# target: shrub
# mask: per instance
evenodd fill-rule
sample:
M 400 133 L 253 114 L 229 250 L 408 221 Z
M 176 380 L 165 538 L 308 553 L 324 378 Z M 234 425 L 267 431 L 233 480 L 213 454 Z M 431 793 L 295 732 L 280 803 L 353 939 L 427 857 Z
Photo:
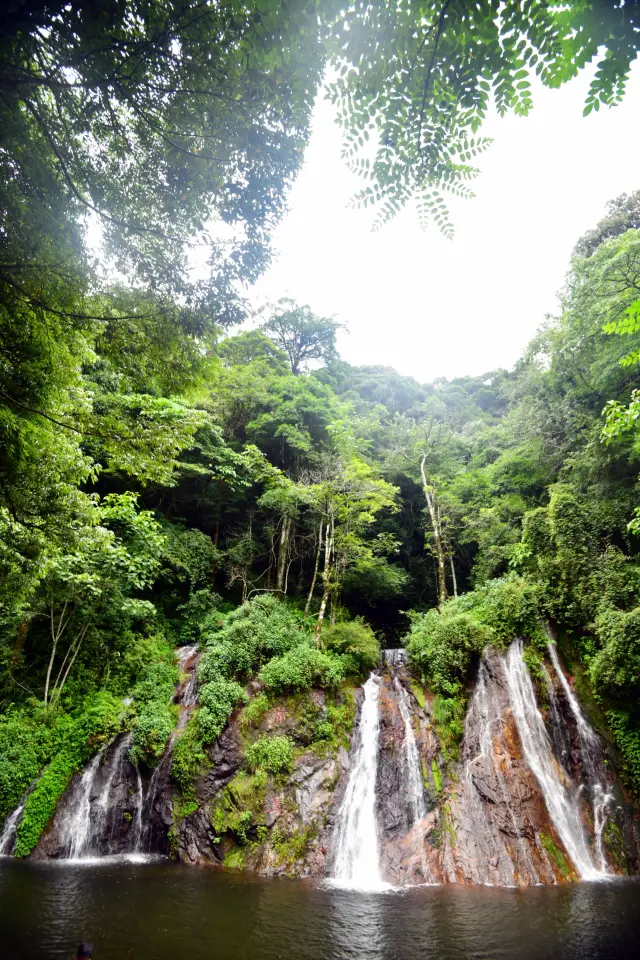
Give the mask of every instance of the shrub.
M 190 719 L 184 732 L 175 745 L 173 753 L 171 768 L 171 777 L 183 796 L 191 798 L 193 793 L 193 785 L 207 759 L 202 746 L 197 712 Z
M 164 751 L 166 743 L 174 728 L 177 717 L 177 711 L 168 702 L 152 700 L 143 707 L 139 713 L 133 727 L 132 745 L 130 751 L 131 759 L 135 763 L 142 761 L 149 766 L 154 766 Z
M 640 725 L 631 715 L 629 711 L 612 709 L 607 711 L 606 715 L 608 723 L 613 731 L 616 743 L 622 755 L 627 776 L 636 790 L 640 790 Z
M 277 694 L 288 692 L 301 692 L 316 687 L 337 687 L 344 681 L 348 666 L 343 658 L 319 649 L 309 644 L 301 644 L 283 655 L 272 659 L 261 670 L 260 679 L 266 689 Z
M 26 711 L 20 710 L 11 714 L 0 723 L 0 822 L 17 806 L 25 792 L 39 772 L 48 755 L 50 731 L 43 723 L 34 722 L 34 718 Z
M 348 673 L 356 677 L 360 677 L 378 666 L 380 659 L 380 646 L 371 628 L 360 620 L 354 620 L 333 625 L 325 628 L 322 634 L 322 644 L 325 649 L 336 653 L 345 657 L 345 665 Z
M 266 736 L 261 738 L 249 747 L 246 754 L 246 760 L 249 767 L 252 771 L 263 770 L 276 776 L 290 774 L 293 768 L 293 743 L 287 736 Z
M 596 621 L 596 633 L 602 646 L 589 663 L 589 676 L 596 690 L 605 690 L 614 695 L 625 695 L 637 700 L 640 671 L 640 606 L 628 612 L 605 606 L 599 611 Z
M 270 705 L 268 697 L 264 694 L 258 694 L 256 697 L 252 698 L 242 712 L 241 721 L 242 728 L 257 728 L 268 710 Z
M 235 681 L 219 677 L 204 685 L 200 690 L 198 699 L 201 706 L 197 716 L 199 737 L 201 742 L 205 744 L 214 742 L 224 728 L 233 710 L 237 704 L 246 700 L 246 695 L 242 686 Z
M 252 675 L 266 660 L 275 655 L 282 655 L 305 639 L 300 613 L 288 604 L 266 594 L 248 601 L 225 617 L 222 627 L 205 635 L 208 646 L 202 658 L 199 670 L 199 678 L 206 684 L 220 675 L 245 679 Z
M 443 754 L 446 760 L 452 756 L 457 760 L 458 745 L 464 733 L 465 697 L 461 695 L 457 697 L 435 696 L 432 702 L 432 710 L 435 729 L 440 740 Z
M 540 588 L 530 580 L 513 574 L 504 577 L 490 581 L 470 594 L 473 613 L 477 620 L 492 631 L 492 643 L 497 646 L 506 646 L 516 637 L 520 636 L 547 642 L 540 624 Z
M 161 661 L 147 665 L 140 679 L 133 689 L 133 697 L 136 704 L 145 704 L 155 701 L 167 702 L 171 700 L 174 690 L 179 678 L 178 668 L 171 662 Z M 173 650 L 170 655 L 173 657 Z
M 153 766 L 162 754 L 168 739 L 174 728 L 177 718 L 177 710 L 170 704 L 179 678 L 179 672 L 175 662 L 175 650 L 167 644 L 160 651 L 161 658 L 147 665 L 133 690 L 134 704 L 138 711 L 138 715 L 133 725 L 133 735 L 130 753 L 132 761 L 136 763 L 143 762 L 149 766 Z
M 422 615 L 414 616 L 407 644 L 410 661 L 433 691 L 447 697 L 457 697 L 468 680 L 474 659 L 477 660 L 485 646 L 492 638 L 492 631 L 481 623 L 472 613 L 461 609 L 461 602 L 453 600 L 446 604 L 441 611 L 431 610 Z

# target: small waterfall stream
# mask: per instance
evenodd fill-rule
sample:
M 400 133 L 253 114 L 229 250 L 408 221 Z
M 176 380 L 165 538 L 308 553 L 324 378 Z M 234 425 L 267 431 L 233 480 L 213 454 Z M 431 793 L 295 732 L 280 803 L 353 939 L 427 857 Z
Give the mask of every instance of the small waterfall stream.
M 411 810 L 412 823 L 422 820 L 426 815 L 426 808 L 421 767 L 411 717 L 411 709 L 409 695 L 403 686 L 395 676 L 394 685 L 397 695 L 399 708 L 404 724 L 404 767 L 407 796 Z
M 140 831 L 139 848 L 150 850 L 153 843 L 153 820 L 154 808 L 159 797 L 169 781 L 175 744 L 187 725 L 190 716 L 197 702 L 197 666 L 198 660 L 197 645 L 189 645 L 176 649 L 176 655 L 180 672 L 188 674 L 186 681 L 179 686 L 173 700 L 180 706 L 178 721 L 169 738 L 162 756 L 156 765 L 150 780 L 146 795 L 140 805 L 139 812 Z
M 71 812 L 63 822 L 61 832 L 61 845 L 67 859 L 83 859 L 112 852 L 112 841 L 119 815 L 118 791 L 125 779 L 132 734 L 120 735 L 104 746 L 85 769 L 79 782 L 77 799 Z M 136 810 L 140 809 L 142 801 L 142 786 L 139 773 L 135 767 L 138 789 L 135 799 Z M 140 847 L 135 838 L 139 830 L 137 821 L 133 827 L 134 842 L 130 846 L 130 853 L 136 853 Z
M 363 890 L 379 890 L 387 887 L 380 877 L 378 835 L 375 809 L 378 748 L 380 677 L 373 672 L 364 686 L 364 700 L 362 705 L 357 745 L 343 800 L 338 813 L 335 847 L 336 851 L 333 878 L 342 885 Z
M 39 779 L 39 775 L 29 786 L 15 810 L 6 818 L 0 837 L 0 856 L 11 856 L 15 845 L 17 830 L 20 821 L 28 798 Z
M 570 761 L 570 738 L 566 723 L 563 722 L 556 692 L 551 676 L 544 664 L 542 668 L 544 675 L 550 710 L 551 730 L 556 755 L 564 770 L 568 773 Z
M 543 719 L 538 709 L 532 682 L 522 656 L 523 645 L 521 640 L 514 640 L 506 656 L 505 663 L 511 703 L 526 761 L 540 784 L 550 817 L 567 852 L 581 878 L 594 879 L 601 877 L 603 873 L 594 864 L 581 821 L 579 804 L 572 798 L 560 779 Z
M 595 846 L 600 870 L 606 873 L 607 865 L 603 847 L 602 835 L 607 819 L 608 808 L 613 799 L 613 795 L 607 792 L 607 786 L 599 740 L 594 731 L 585 719 L 574 693 L 560 664 L 555 644 L 550 641 L 548 647 L 551 660 L 575 721 L 579 739 L 581 760 L 587 776 L 587 784 L 590 796 L 593 817 Z

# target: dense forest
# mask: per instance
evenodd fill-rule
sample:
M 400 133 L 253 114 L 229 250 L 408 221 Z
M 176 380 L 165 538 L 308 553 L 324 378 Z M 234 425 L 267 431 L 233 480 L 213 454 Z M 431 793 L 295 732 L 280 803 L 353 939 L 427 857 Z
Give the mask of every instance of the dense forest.
M 614 199 L 602 221 L 576 242 L 556 317 L 546 321 L 513 370 L 421 384 L 386 367 L 352 367 L 336 353 L 337 322 L 285 299 L 252 318 L 242 292 L 270 263 L 269 236 L 302 158 L 314 94 L 327 61 L 346 67 L 332 92 L 355 150 L 383 123 L 379 160 L 353 159 L 371 181 L 360 201 L 380 203 L 383 220 L 416 194 L 423 212 L 451 229 L 440 191 L 462 184 L 474 171 L 451 157 L 483 148 L 466 141 L 483 117 L 490 90 L 474 54 L 468 70 L 481 77 L 475 100 L 461 77 L 440 96 L 452 104 L 441 140 L 422 156 L 420 140 L 439 123 L 437 95 L 415 86 L 420 124 L 411 126 L 393 95 L 395 75 L 383 45 L 370 60 L 371 77 L 346 66 L 367 59 L 372 34 L 354 28 L 341 46 L 327 3 L 325 23 L 310 5 L 265 3 L 75 5 L 19 5 L 2 41 L 0 301 L 0 818 L 9 813 L 44 766 L 18 833 L 17 854 L 30 853 L 74 772 L 118 729 L 131 729 L 134 756 L 152 768 L 175 726 L 176 645 L 203 642 L 199 708 L 174 753 L 172 775 L 187 795 L 205 746 L 216 739 L 252 678 L 259 677 L 264 696 L 316 686 L 334 689 L 376 666 L 380 646 L 408 646 L 413 667 L 435 694 L 442 741 L 456 747 L 470 683 L 483 648 L 524 634 L 533 671 L 548 621 L 562 632 L 582 688 L 616 741 L 630 787 L 640 788 L 640 615 L 638 475 L 640 471 L 640 193 Z M 529 96 L 518 74 L 541 49 L 549 84 L 570 78 L 558 25 L 533 21 L 531 48 L 497 60 L 490 76 L 504 107 L 526 113 Z M 590 95 L 590 108 L 621 97 L 636 35 L 633 23 L 610 43 L 609 65 Z M 469 26 L 463 15 L 443 29 L 444 5 L 439 28 L 420 46 L 410 22 L 396 24 L 444 75 Z M 560 24 L 590 56 L 603 39 L 595 16 L 587 39 L 570 18 Z M 363 81 L 375 101 L 377 82 L 387 91 L 376 121 L 351 87 Z M 287 768 L 287 744 L 274 737 L 264 763 Z M 327 738 L 343 733 L 345 718 L 337 710 Z M 206 279 L 192 265 L 203 249 L 207 257 Z

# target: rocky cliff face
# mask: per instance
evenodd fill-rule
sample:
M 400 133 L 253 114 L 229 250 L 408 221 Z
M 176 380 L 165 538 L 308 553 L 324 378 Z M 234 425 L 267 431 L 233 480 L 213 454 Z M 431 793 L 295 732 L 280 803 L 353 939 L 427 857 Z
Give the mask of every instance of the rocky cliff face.
M 640 872 L 637 820 L 613 772 L 607 744 L 587 725 L 558 661 L 547 663 L 538 674 L 538 707 L 519 647 L 507 654 L 486 651 L 468 709 L 457 758 L 442 750 L 429 696 L 413 684 L 402 657 L 389 658 L 381 674 L 378 703 L 379 717 L 376 804 L 381 879 L 392 884 L 449 883 L 510 885 L 552 884 L 574 879 L 588 868 L 614 873 Z M 335 827 L 358 743 L 362 690 L 344 690 L 333 696 L 319 690 L 267 704 L 260 715 L 239 709 L 209 752 L 207 769 L 195 784 L 188 803 L 176 793 L 170 775 L 173 746 L 184 729 L 196 700 L 196 652 L 191 650 L 175 700 L 182 710 L 178 727 L 153 775 L 143 780 L 128 758 L 129 736 L 120 735 L 73 779 L 34 855 L 38 857 L 102 855 L 142 850 L 169 854 L 189 863 L 207 863 L 252 870 L 266 875 L 331 876 L 335 856 Z M 294 745 L 293 771 L 284 777 L 247 769 L 244 754 L 257 738 L 286 735 Z
M 401 778 L 404 731 L 393 683 L 401 682 L 410 692 L 410 678 L 402 666 L 385 673 L 382 701 L 378 796 L 383 878 L 397 885 L 423 882 L 482 884 L 514 886 L 557 883 L 577 878 L 577 870 L 549 810 L 548 798 L 525 753 L 514 709 L 503 655 L 488 651 L 480 666 L 477 683 L 468 710 L 458 760 L 444 764 L 427 699 L 423 708 L 411 693 L 412 722 L 424 777 L 426 814 L 419 823 L 410 824 L 407 817 L 406 781 Z M 556 676 L 556 717 L 548 704 L 544 709 L 554 754 L 550 759 L 560 789 L 570 805 L 575 803 L 588 854 L 597 870 L 636 873 L 640 870 L 637 820 L 609 764 L 605 763 L 606 745 L 593 733 L 593 755 L 590 765 L 581 752 L 575 718 L 562 698 L 559 680 Z M 596 779 L 608 798 L 599 840 L 590 794 Z
M 197 809 L 175 826 L 175 848 L 179 858 L 190 863 L 207 862 L 254 870 L 266 875 L 325 876 L 336 810 L 343 794 L 349 763 L 348 744 L 314 741 L 312 728 L 326 713 L 328 704 L 324 691 L 310 693 L 272 706 L 254 730 L 243 729 L 242 711 L 237 713 L 210 752 L 212 767 L 196 784 Z M 290 737 L 296 746 L 293 770 L 286 778 L 251 774 L 242 767 L 247 743 L 263 735 Z M 338 696 L 338 706 L 351 715 L 358 713 L 357 698 L 348 691 Z

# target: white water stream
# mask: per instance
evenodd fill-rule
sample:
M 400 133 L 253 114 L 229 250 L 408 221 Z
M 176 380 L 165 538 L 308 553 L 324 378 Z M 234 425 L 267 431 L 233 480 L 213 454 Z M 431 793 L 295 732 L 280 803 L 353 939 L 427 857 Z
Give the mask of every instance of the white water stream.
M 86 852 L 90 841 L 91 823 L 91 797 L 97 772 L 108 746 L 106 744 L 94 757 L 83 773 L 79 785 L 79 798 L 72 815 L 65 820 L 61 833 L 62 846 L 67 850 L 67 858 L 72 859 L 80 858 Z
M 381 678 L 372 672 L 364 687 L 364 699 L 361 711 L 358 741 L 343 800 L 339 810 L 336 835 L 336 852 L 333 878 L 341 885 L 360 890 L 379 890 L 389 888 L 380 877 L 378 836 L 375 806 L 378 757 L 379 701 Z
M 505 658 L 505 663 L 510 699 L 526 761 L 536 777 L 542 790 L 549 814 L 561 840 L 580 877 L 584 879 L 599 879 L 604 874 L 594 863 L 585 835 L 580 815 L 580 808 L 576 798 L 571 796 L 561 781 L 551 748 L 550 740 L 536 702 L 533 686 L 522 656 L 523 645 L 521 640 L 514 640 Z
M 404 726 L 404 769 L 406 793 L 409 801 L 413 824 L 426 816 L 426 808 L 421 767 L 411 717 L 411 709 L 409 695 L 404 687 L 396 677 L 394 681 L 394 688 L 397 694 L 398 703 Z
M 597 736 L 584 717 L 576 697 L 560 665 L 555 644 L 549 641 L 548 646 L 550 657 L 575 721 L 578 733 L 582 763 L 587 775 L 593 815 L 595 845 L 600 871 L 607 873 L 607 866 L 603 847 L 602 834 L 607 818 L 608 808 L 614 796 L 607 792 L 606 780 L 603 775 L 601 751 Z

